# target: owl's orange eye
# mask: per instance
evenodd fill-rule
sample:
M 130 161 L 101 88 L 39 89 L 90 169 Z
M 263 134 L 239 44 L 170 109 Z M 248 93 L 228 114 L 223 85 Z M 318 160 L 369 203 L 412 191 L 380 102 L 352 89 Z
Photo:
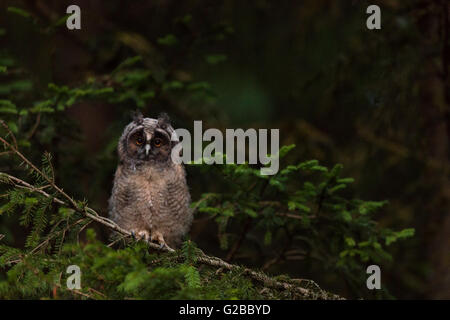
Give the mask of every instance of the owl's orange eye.
M 143 137 L 140 136 L 136 138 L 136 142 L 135 140 L 136 145 L 141 145 L 145 142 L 144 141 Z
M 155 138 L 153 142 L 155 147 L 160 147 L 162 144 L 162 140 L 159 138 Z

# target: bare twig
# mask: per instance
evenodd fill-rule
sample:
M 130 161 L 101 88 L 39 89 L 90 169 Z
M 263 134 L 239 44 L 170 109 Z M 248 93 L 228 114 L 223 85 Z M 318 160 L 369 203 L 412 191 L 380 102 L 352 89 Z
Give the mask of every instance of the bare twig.
M 11 183 L 17 187 L 27 189 L 32 192 L 36 192 L 41 194 L 48 198 L 52 198 L 54 202 L 58 203 L 59 204 L 63 205 L 67 204 L 63 201 L 57 198 L 53 197 L 49 194 L 42 190 L 42 188 L 37 188 L 23 180 L 20 179 L 16 177 L 3 172 L 0 172 L 0 176 L 6 177 L 9 181 Z
M 36 119 L 35 123 L 32 128 L 29 134 L 28 135 L 27 140 L 31 139 L 35 133 L 40 123 L 41 115 L 41 113 L 38 113 Z
M 6 137 L 11 136 L 11 138 L 13 141 L 14 148 L 17 150 L 18 148 L 17 141 L 14 135 L 10 129 L 9 128 L 7 124 L 2 120 L 0 120 L 0 124 L 4 127 L 7 132 L 7 133 Z M 2 143 L 4 140 L 6 143 L 6 140 L 2 139 Z M 7 145 L 10 145 L 8 142 Z M 12 151 L 14 151 L 13 149 Z
M 242 230 L 238 240 L 236 241 L 231 249 L 227 255 L 226 259 L 224 260 L 230 261 L 233 259 L 237 251 L 238 251 L 242 244 L 248 231 L 250 228 L 252 222 L 252 218 L 250 217 L 249 217 L 246 222 Z
M 91 299 L 95 299 L 90 295 L 76 289 L 69 289 L 65 288 L 62 286 L 58 284 L 55 285 L 55 286 L 61 289 L 64 289 L 68 291 L 85 297 Z

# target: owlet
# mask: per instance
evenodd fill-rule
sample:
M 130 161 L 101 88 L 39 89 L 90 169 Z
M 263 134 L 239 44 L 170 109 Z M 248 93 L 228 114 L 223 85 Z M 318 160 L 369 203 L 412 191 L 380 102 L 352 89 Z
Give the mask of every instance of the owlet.
M 178 247 L 183 237 L 189 230 L 193 217 L 190 207 L 190 196 L 185 176 L 184 165 L 173 162 L 171 156 L 172 149 L 179 142 L 175 132 L 166 115 L 162 115 L 158 119 L 144 118 L 140 113 L 126 126 L 118 143 L 119 164 L 116 170 L 112 192 L 109 202 L 109 212 L 110 218 L 123 228 L 144 239 L 158 242 L 161 246 Z

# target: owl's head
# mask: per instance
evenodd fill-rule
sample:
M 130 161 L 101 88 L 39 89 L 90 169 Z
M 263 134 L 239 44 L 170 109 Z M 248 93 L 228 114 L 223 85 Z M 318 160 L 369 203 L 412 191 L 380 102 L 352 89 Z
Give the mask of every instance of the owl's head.
M 169 119 L 166 114 L 160 115 L 157 119 L 149 118 L 144 118 L 142 114 L 138 113 L 134 117 L 133 121 L 127 125 L 120 139 L 118 147 L 118 151 L 121 162 L 126 162 L 134 164 L 140 164 L 146 162 L 166 162 L 170 157 L 172 148 L 178 143 L 178 139 L 173 128 L 170 123 Z

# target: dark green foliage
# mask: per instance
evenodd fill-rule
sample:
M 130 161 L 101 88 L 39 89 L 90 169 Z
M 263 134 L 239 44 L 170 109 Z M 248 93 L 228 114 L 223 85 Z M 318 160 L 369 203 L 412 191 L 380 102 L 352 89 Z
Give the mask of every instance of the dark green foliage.
M 198 211 L 214 218 L 218 226 L 221 249 L 227 250 L 237 235 L 227 231 L 229 225 L 244 224 L 248 219 L 254 227 L 253 237 L 248 237 L 252 242 L 263 243 L 266 248 L 280 248 L 279 243 L 288 243 L 281 250 L 280 258 L 289 259 L 288 249 L 294 258 L 300 256 L 304 259 L 313 259 L 318 261 L 326 272 L 342 275 L 355 290 L 362 293 L 358 289 L 367 277 L 366 268 L 369 264 L 381 264 L 392 261 L 392 257 L 385 248 L 396 240 L 414 235 L 414 229 L 406 229 L 396 232 L 386 228 L 380 228 L 374 219 L 377 212 L 388 202 L 384 201 L 365 201 L 345 197 L 342 193 L 354 179 L 339 177 L 343 165 L 337 164 L 331 170 L 321 165 L 315 159 L 294 165 L 287 165 L 274 176 L 262 176 L 259 170 L 246 165 L 236 165 L 216 166 L 228 182 L 228 193 L 206 193 L 193 205 Z M 279 154 L 282 159 L 295 145 L 281 147 Z
M 145 243 L 136 243 L 123 249 L 113 249 L 96 240 L 95 235 L 92 229 L 88 229 L 86 242 L 65 244 L 60 254 L 46 255 L 31 255 L 8 270 L 6 280 L 0 281 L 0 297 L 8 299 L 27 298 L 55 298 L 66 299 L 79 298 L 108 299 L 246 299 L 283 298 L 285 294 L 269 290 L 261 293 L 262 287 L 253 283 L 241 273 L 235 271 L 218 273 L 216 268 L 206 267 L 199 268 L 194 264 L 178 253 L 170 254 L 150 254 Z M 68 266 L 74 264 L 79 266 L 82 271 L 82 290 L 75 292 L 65 289 L 67 276 L 65 271 Z M 2 256 L 2 266 L 4 261 L 16 249 L 8 249 L 7 253 Z
M 358 139 L 351 148 L 342 141 L 355 134 L 355 128 L 370 129 L 369 123 L 377 116 L 372 130 L 391 132 L 388 124 L 404 117 L 418 119 L 417 110 L 410 112 L 410 103 L 416 95 L 415 71 L 418 58 L 408 45 L 403 45 L 396 57 L 379 59 L 375 52 L 392 49 L 391 42 L 417 41 L 416 34 L 391 33 L 393 39 L 366 35 L 359 27 L 339 29 L 342 21 L 333 16 L 326 23 L 317 17 L 325 13 L 320 2 L 310 1 L 303 6 L 318 14 L 304 16 L 305 31 L 280 37 L 280 30 L 262 21 L 252 24 L 260 18 L 242 4 L 244 24 L 222 17 L 212 22 L 203 20 L 203 5 L 191 10 L 175 10 L 150 34 L 135 33 L 142 25 L 115 29 L 101 37 L 75 38 L 88 60 L 74 75 L 47 62 L 39 69 L 44 58 L 24 57 L 30 51 L 16 45 L 2 46 L 0 52 L 0 118 L 7 125 L 0 128 L 0 135 L 34 163 L 44 175 L 39 174 L 21 159 L 2 146 L 0 183 L 0 298 L 66 299 L 297 299 L 302 297 L 290 291 L 270 288 L 250 277 L 244 267 L 228 270 L 201 263 L 201 250 L 246 267 L 276 275 L 275 279 L 317 290 L 314 281 L 296 279 L 311 278 L 330 291 L 350 297 L 390 298 L 393 285 L 383 282 L 383 290 L 374 294 L 366 289 L 366 266 L 376 263 L 387 269 L 399 261 L 397 241 L 414 236 L 410 221 L 394 214 L 399 205 L 382 199 L 396 200 L 400 188 L 383 190 L 394 180 L 372 169 L 385 158 L 368 146 L 368 164 L 343 157 L 362 157 Z M 202 119 L 211 127 L 259 126 L 278 127 L 283 134 L 280 171 L 275 176 L 262 176 L 259 168 L 247 165 L 187 165 L 188 183 L 192 190 L 196 221 L 210 221 L 175 253 L 157 253 L 142 243 L 119 238 L 112 245 L 108 229 L 85 217 L 88 204 L 105 217 L 112 178 L 117 163 L 116 150 L 118 136 L 136 108 L 152 118 L 162 111 L 169 113 L 176 127 L 190 128 L 193 120 Z M 33 26 L 27 38 L 38 38 L 43 45 L 36 49 L 41 56 L 55 58 L 52 54 L 64 46 L 46 48 L 45 43 L 53 43 L 55 34 L 65 28 L 63 11 L 50 21 L 43 21 L 18 5 L 4 10 L 21 24 Z M 97 131 L 82 130 L 84 123 L 70 112 L 84 106 L 85 118 L 98 117 L 98 107 L 108 121 Z M 82 273 L 82 290 L 73 292 L 66 289 L 67 267 L 73 264 L 80 266 Z M 416 176 L 416 164 L 389 158 L 388 167 L 397 161 L 396 174 L 409 170 Z M 0 41 L 17 38 L 11 25 L 0 27 Z M 299 17 L 276 19 L 275 24 L 286 21 L 286 30 L 298 25 Z M 75 208 L 50 183 L 58 185 L 76 202 Z M 399 135 L 410 137 L 410 122 L 405 122 Z M 303 120 L 328 130 L 335 141 Z M 12 180 L 9 175 L 22 179 L 30 184 L 31 188 Z M 348 19 L 360 23 L 362 9 Z M 336 10 L 350 11 L 346 5 L 329 4 Z M 397 62 L 406 52 L 410 61 L 408 65 Z M 270 5 L 261 5 L 260 12 L 271 12 Z M 100 142 L 88 145 L 98 135 Z M 272 110 L 267 110 L 273 98 Z

